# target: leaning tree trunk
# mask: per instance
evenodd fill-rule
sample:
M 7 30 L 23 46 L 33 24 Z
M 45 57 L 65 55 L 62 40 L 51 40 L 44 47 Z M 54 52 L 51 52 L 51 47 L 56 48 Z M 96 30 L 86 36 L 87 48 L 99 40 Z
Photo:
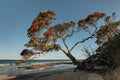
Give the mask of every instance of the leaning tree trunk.
M 69 59 L 70 57 L 70 59 L 74 65 L 78 65 L 76 64 L 78 63 L 76 59 L 73 55 L 69 53 L 65 53 L 65 54 Z
M 76 59 L 70 52 L 71 51 L 67 51 L 62 48 L 59 49 L 71 60 L 74 65 L 79 65 L 76 63 L 78 63 Z

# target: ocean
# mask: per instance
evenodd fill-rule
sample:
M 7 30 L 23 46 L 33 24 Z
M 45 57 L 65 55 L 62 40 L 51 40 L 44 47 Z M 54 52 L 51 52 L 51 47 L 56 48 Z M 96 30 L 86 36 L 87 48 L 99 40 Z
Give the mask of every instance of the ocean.
M 70 60 L 30 60 L 23 64 L 19 65 L 15 65 L 16 60 L 0 60 L 0 75 L 14 75 L 27 74 L 31 73 L 44 72 L 57 70 L 71 68 L 77 67 L 73 65 Z M 49 66 L 40 68 L 41 69 L 28 69 L 24 68 L 32 65 L 40 65 L 38 64 L 45 66 L 43 65 L 48 65 L 49 63 Z M 54 63 L 57 63 L 55 65 L 51 65 Z
M 30 60 L 26 62 L 33 63 L 44 63 L 57 62 L 69 62 L 71 60 L 65 60 L 61 59 L 63 60 L 57 60 L 54 59 L 50 60 Z M 0 64 L 13 64 L 18 60 L 0 60 Z

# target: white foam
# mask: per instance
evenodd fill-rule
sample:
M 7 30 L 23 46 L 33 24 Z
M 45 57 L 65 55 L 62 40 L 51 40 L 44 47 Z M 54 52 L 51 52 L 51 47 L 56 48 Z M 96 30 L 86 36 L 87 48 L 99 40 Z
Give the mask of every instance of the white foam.
M 30 63 L 32 64 L 26 63 L 28 64 L 22 64 L 17 66 L 15 65 L 5 64 L 1 64 L 0 70 L 0 74 L 7 75 L 14 75 L 27 74 L 31 73 L 44 72 L 57 70 L 71 68 L 76 67 L 70 64 L 63 64 L 57 65 L 46 67 L 45 67 L 38 69 L 28 69 L 30 70 L 24 68 L 27 67 L 31 65 L 44 65 L 48 63 Z

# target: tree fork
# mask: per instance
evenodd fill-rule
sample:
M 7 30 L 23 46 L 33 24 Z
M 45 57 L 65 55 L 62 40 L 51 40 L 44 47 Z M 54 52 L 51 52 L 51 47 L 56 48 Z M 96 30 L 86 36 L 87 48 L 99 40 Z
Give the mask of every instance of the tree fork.
M 64 49 L 60 47 L 60 50 L 71 60 L 74 65 L 78 65 L 76 64 L 78 63 L 75 57 L 68 51 L 68 52 L 64 50 Z

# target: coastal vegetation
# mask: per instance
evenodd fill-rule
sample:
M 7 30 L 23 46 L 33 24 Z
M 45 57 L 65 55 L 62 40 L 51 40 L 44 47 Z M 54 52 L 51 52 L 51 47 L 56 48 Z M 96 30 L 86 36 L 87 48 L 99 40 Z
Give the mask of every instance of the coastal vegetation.
M 120 21 L 115 19 L 117 16 L 115 12 L 114 12 L 110 15 L 109 15 L 104 12 L 94 12 L 85 18 L 78 20 L 78 22 L 73 21 L 65 22 L 61 24 L 60 23 L 55 25 L 52 24 L 53 21 L 56 20 L 55 16 L 55 12 L 51 10 L 47 10 L 45 11 L 41 11 L 38 15 L 32 22 L 31 27 L 27 30 L 28 34 L 27 34 L 29 39 L 28 43 L 25 44 L 26 47 L 30 49 L 24 49 L 21 53 L 21 57 L 22 55 L 24 59 L 27 60 L 31 57 L 33 58 L 37 58 L 35 57 L 40 54 L 45 54 L 53 51 L 57 51 L 61 50 L 72 62 L 75 65 L 77 65 L 77 67 L 75 70 L 75 71 L 79 69 L 80 70 L 94 71 L 98 70 L 106 72 L 105 71 L 109 70 L 114 72 L 117 68 L 117 72 L 118 72 L 120 65 L 120 25 Z M 88 53 L 90 51 L 86 49 L 86 53 L 89 54 L 91 54 L 86 59 L 81 62 L 77 62 L 79 61 L 72 55 L 73 48 L 74 49 L 82 43 L 84 43 L 90 39 L 94 39 L 97 41 L 93 43 L 95 43 L 99 46 L 98 47 L 94 52 L 94 54 Z M 83 38 L 78 38 L 80 39 L 73 44 L 72 45 L 74 46 L 69 46 L 66 41 L 74 36 L 74 34 L 80 34 L 79 33 L 88 35 L 87 37 Z M 59 42 L 60 39 L 63 43 L 63 45 L 60 43 Z M 80 37 L 79 35 L 77 36 Z M 115 79 L 118 80 L 120 79 Z

